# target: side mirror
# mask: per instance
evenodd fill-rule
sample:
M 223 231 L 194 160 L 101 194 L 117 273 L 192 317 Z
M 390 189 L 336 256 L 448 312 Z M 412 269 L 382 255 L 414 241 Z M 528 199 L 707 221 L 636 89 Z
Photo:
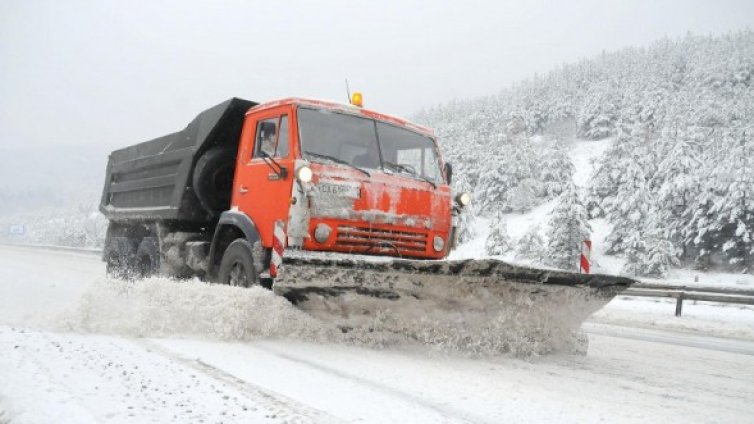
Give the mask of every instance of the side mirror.
M 444 166 L 444 171 L 448 185 L 450 185 L 452 182 L 453 169 L 451 163 L 445 163 Z

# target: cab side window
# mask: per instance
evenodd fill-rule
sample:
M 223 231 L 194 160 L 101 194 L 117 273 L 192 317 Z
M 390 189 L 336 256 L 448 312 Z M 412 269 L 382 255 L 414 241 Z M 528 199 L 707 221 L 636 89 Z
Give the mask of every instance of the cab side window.
M 270 118 L 258 122 L 257 125 L 254 151 L 253 158 L 261 158 L 265 156 L 262 152 L 271 157 L 287 157 L 289 150 L 289 135 L 287 114 L 280 117 Z
M 270 156 L 274 156 L 277 131 L 278 121 L 278 117 L 274 118 L 266 119 L 257 123 L 254 153 L 253 158 L 259 158 L 264 157 L 263 152 Z

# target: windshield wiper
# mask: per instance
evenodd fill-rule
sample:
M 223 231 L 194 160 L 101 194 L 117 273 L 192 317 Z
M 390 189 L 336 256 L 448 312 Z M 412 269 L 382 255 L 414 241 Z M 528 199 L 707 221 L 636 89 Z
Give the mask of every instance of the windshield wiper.
M 437 189 L 436 183 L 425 177 L 419 174 L 411 167 L 404 165 L 385 161 L 383 164 L 391 168 L 400 172 L 407 173 L 415 177 L 432 185 L 433 188 Z
M 392 163 L 393 162 L 384 161 L 383 165 L 387 165 L 390 168 L 397 171 L 402 172 L 408 173 L 412 175 L 417 175 L 416 171 L 412 168 L 412 167 L 400 164 Z
M 367 171 L 361 168 L 351 164 L 341 159 L 331 156 L 317 153 L 309 151 L 304 151 L 304 155 L 312 156 L 332 161 L 333 162 L 351 167 L 363 173 L 369 177 L 372 175 Z

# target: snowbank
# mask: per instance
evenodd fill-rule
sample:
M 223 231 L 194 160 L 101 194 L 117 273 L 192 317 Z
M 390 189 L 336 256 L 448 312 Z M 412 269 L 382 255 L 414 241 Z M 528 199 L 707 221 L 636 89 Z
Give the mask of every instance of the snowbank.
M 442 314 L 441 321 L 431 302 L 423 312 L 415 307 L 408 310 L 389 304 L 391 309 L 360 307 L 369 304 L 351 298 L 346 302 L 351 310 L 348 321 L 334 312 L 323 316 L 308 314 L 268 290 L 256 287 L 248 289 L 203 283 L 197 280 L 181 282 L 160 277 L 131 282 L 102 279 L 89 287 L 74 310 L 55 318 L 51 324 L 52 330 L 84 333 L 113 334 L 135 337 L 190 337 L 214 340 L 245 341 L 264 339 L 284 339 L 326 343 L 336 343 L 379 348 L 421 345 L 442 352 L 451 352 L 472 356 L 484 356 L 510 353 L 519 356 L 535 355 L 561 349 L 579 349 L 573 335 L 544 333 L 538 338 L 537 317 L 530 317 L 526 326 L 520 318 L 521 310 L 502 310 L 481 319 L 477 310 L 459 311 L 451 317 Z

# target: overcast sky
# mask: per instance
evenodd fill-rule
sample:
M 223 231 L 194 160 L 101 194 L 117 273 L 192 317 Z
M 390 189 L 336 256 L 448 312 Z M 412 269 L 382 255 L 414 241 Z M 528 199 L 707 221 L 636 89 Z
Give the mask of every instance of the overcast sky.
M 419 109 L 456 98 L 468 98 L 493 93 L 518 80 L 606 50 L 645 45 L 663 36 L 678 37 L 689 31 L 698 34 L 717 34 L 754 26 L 754 0 L 729 1 L 517 1 L 370 1 L 157 1 L 64 1 L 4 0 L 0 2 L 0 147 L 69 144 L 127 145 L 183 128 L 196 113 L 233 95 L 261 102 L 288 96 L 298 96 L 346 100 L 344 79 L 349 78 L 352 90 L 363 91 L 366 106 L 389 114 L 409 115 Z

